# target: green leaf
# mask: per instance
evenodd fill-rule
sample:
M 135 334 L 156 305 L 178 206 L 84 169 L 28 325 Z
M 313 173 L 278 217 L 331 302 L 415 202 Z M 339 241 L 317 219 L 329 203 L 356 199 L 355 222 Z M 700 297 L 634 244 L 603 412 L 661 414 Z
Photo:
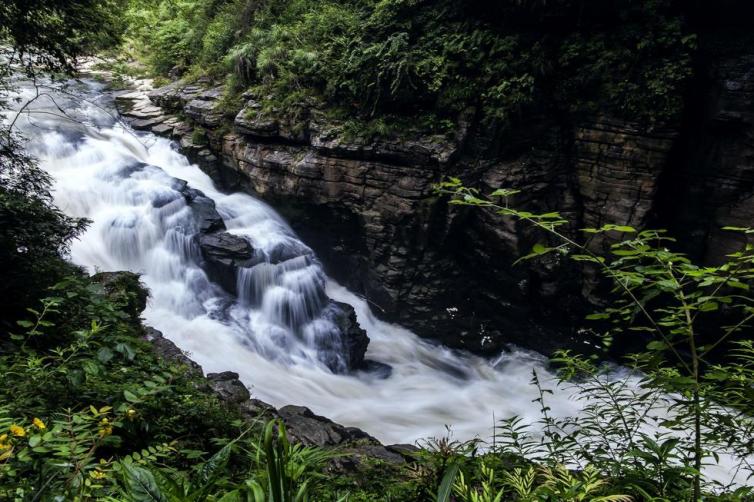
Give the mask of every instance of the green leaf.
M 169 500 L 162 492 L 158 486 L 152 473 L 145 469 L 129 463 L 121 463 L 121 469 L 127 489 L 128 500 L 135 502 L 169 502 Z
M 520 193 L 520 190 L 510 189 L 497 189 L 490 194 L 491 197 L 507 197 L 515 194 Z
M 243 502 L 241 490 L 237 489 L 223 495 L 217 502 Z
M 460 465 L 458 462 L 454 462 L 447 468 L 439 487 L 436 502 L 448 502 L 452 493 L 453 485 L 460 469 Z
M 608 319 L 610 318 L 610 314 L 606 313 L 592 313 L 594 314 L 590 314 L 585 317 L 586 320 L 599 320 Z
M 699 311 L 705 312 L 714 311 L 718 310 L 719 306 L 719 304 L 715 302 L 708 302 L 704 303 L 698 307 Z
M 124 390 L 123 393 L 125 399 L 130 402 L 134 403 L 139 402 L 139 398 L 132 392 L 128 390 Z
M 652 341 L 647 344 L 647 348 L 648 350 L 657 351 L 663 351 L 667 349 L 668 347 L 666 343 L 662 341 Z
M 749 286 L 748 285 L 735 280 L 731 280 L 727 282 L 729 286 L 736 288 L 741 289 L 748 291 L 749 290 Z
M 118 343 L 115 347 L 116 351 L 122 354 L 129 360 L 133 360 L 136 354 L 133 348 L 129 345 L 125 343 Z
M 97 353 L 97 359 L 104 364 L 108 363 L 114 356 L 113 351 L 106 347 L 101 347 Z

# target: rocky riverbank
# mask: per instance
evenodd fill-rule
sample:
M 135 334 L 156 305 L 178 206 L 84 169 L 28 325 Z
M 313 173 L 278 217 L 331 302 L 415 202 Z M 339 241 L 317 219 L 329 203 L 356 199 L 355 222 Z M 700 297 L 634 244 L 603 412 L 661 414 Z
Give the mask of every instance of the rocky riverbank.
M 355 469 L 364 458 L 402 465 L 418 448 L 412 445 L 383 445 L 376 439 L 358 428 L 343 426 L 314 413 L 306 407 L 291 405 L 278 408 L 252 397 L 248 389 L 239 379 L 238 374 L 229 371 L 204 375 L 203 369 L 172 342 L 163 336 L 161 332 L 148 326 L 143 326 L 144 338 L 149 342 L 156 355 L 164 360 L 186 366 L 189 372 L 202 381 L 206 390 L 215 393 L 224 406 L 231 408 L 249 423 L 277 418 L 282 419 L 291 438 L 301 444 L 331 448 L 337 448 L 345 455 L 334 464 L 338 469 Z M 134 320 L 138 320 L 139 315 L 146 306 L 148 292 L 140 285 L 138 275 L 130 272 L 102 272 L 93 276 L 91 280 L 102 285 L 108 295 L 131 298 L 126 310 Z

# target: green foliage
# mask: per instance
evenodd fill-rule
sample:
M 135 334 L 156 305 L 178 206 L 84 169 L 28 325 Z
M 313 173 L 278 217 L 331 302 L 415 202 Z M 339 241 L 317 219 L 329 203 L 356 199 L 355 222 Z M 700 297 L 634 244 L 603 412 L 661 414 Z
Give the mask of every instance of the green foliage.
M 438 191 L 451 196 L 451 203 L 480 207 L 513 221 L 534 226 L 561 242 L 554 246 L 536 245 L 524 259 L 534 259 L 552 253 L 566 254 L 578 263 L 598 271 L 614 287 L 607 307 L 587 317 L 599 323 L 602 347 L 607 350 L 615 340 L 640 337 L 646 344 L 646 350 L 629 355 L 627 363 L 634 373 L 619 378 L 597 363 L 597 353 L 589 359 L 563 351 L 553 360 L 562 367 L 562 379 L 579 381 L 576 394 L 586 403 L 582 417 L 559 420 L 551 418 L 544 396 L 552 391 L 543 388 L 535 373 L 534 382 L 540 390 L 542 436 L 538 440 L 526 424 L 515 418 L 503 421 L 499 440 L 502 450 L 544 461 L 584 466 L 589 465 L 614 478 L 629 491 L 646 498 L 699 500 L 706 487 L 701 470 L 706 462 L 718 462 L 723 452 L 738 462 L 737 471 L 754 475 L 750 462 L 754 440 L 754 424 L 751 394 L 754 382 L 754 344 L 746 335 L 754 318 L 754 300 L 749 293 L 754 276 L 754 245 L 746 242 L 739 251 L 728 254 L 726 262 L 716 266 L 695 265 L 688 257 L 672 250 L 673 240 L 665 232 L 614 225 L 582 230 L 583 239 L 568 236 L 564 229 L 568 222 L 557 213 L 537 214 L 511 207 L 510 200 L 519 192 L 500 188 L 487 197 L 453 179 L 439 184 Z M 748 235 L 753 231 L 747 228 L 727 228 Z M 740 489 L 735 496 L 741 496 L 751 490 Z
M 45 289 L 59 280 L 66 274 L 71 273 L 72 267 L 62 261 L 61 256 L 65 254 L 71 241 L 86 227 L 86 221 L 68 217 L 53 206 L 50 191 L 50 178 L 36 163 L 33 159 L 22 153 L 16 138 L 10 131 L 0 131 L 0 269 L 3 277 L 0 293 L 4 300 L 0 306 L 0 326 L 7 325 L 22 315 L 24 308 L 36 302 L 44 293 Z
M 112 47 L 119 42 L 124 26 L 118 17 L 125 7 L 126 0 L 6 0 L 0 6 L 0 41 L 13 49 L 9 52 L 3 50 L 4 56 L 11 56 L 1 62 L 3 66 L 20 65 L 32 74 L 35 68 L 42 67 L 48 70 L 73 70 L 72 63 L 81 56 L 92 55 L 98 51 Z
M 291 0 L 283 2 L 261 2 L 257 0 L 164 0 L 154 3 L 132 0 L 130 12 L 130 36 L 156 72 L 165 74 L 175 65 L 190 71 L 190 76 L 233 74 L 233 84 L 239 91 L 250 87 L 266 109 L 280 116 L 304 116 L 310 108 L 345 110 L 350 120 L 368 123 L 377 117 L 400 126 L 404 118 L 427 117 L 426 126 L 457 122 L 460 114 L 474 109 L 485 125 L 505 129 L 528 110 L 558 110 L 565 113 L 606 112 L 651 126 L 679 118 L 683 88 L 690 74 L 695 38 L 670 0 L 639 2 L 624 0 L 612 3 L 563 1 L 550 5 L 506 0 L 495 6 L 482 6 L 476 0 L 423 2 L 412 0 Z
M 114 468 L 118 474 L 120 498 L 130 502 L 161 501 L 170 502 L 183 502 L 213 500 L 228 502 L 306 502 L 318 477 L 317 472 L 336 454 L 321 449 L 292 444 L 288 440 L 283 422 L 272 420 L 265 425 L 259 440 L 243 440 L 248 430 L 228 443 L 208 460 L 195 466 L 190 473 L 177 471 L 173 469 L 141 466 L 129 459 L 117 463 Z M 234 450 L 239 450 L 244 453 L 244 460 L 250 464 L 246 479 L 234 482 L 230 480 L 227 471 L 229 461 Z
M 202 388 L 188 368 L 159 361 L 146 343 L 140 340 L 139 309 L 134 312 L 135 295 L 140 297 L 143 293 L 128 290 L 129 280 L 112 282 L 109 293 L 88 278 L 73 276 L 53 288 L 55 296 L 44 299 L 39 309 L 29 309 L 29 317 L 20 321 L 6 340 L 0 360 L 0 401 L 3 405 L 0 427 L 7 435 L 2 443 L 11 446 L 0 453 L 0 498 L 12 500 L 44 487 L 41 500 L 62 496 L 95 497 L 112 491 L 113 459 L 123 459 L 138 462 L 167 461 L 176 468 L 187 464 L 193 455 L 187 448 L 213 450 L 212 437 L 223 437 L 236 430 L 233 414 L 219 404 L 216 397 Z

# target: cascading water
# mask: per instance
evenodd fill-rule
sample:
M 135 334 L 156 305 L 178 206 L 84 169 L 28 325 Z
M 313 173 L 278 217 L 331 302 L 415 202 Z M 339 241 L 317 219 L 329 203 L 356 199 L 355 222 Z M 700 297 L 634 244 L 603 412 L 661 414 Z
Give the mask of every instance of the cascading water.
M 93 220 L 90 228 L 71 248 L 71 259 L 91 271 L 129 270 L 140 273 L 151 295 L 144 319 L 183 349 L 208 372 L 237 371 L 254 396 L 275 405 L 300 404 L 345 425 L 360 427 L 386 443 L 411 443 L 418 439 L 445 434 L 445 425 L 450 425 L 458 439 L 490 436 L 494 419 L 517 415 L 530 422 L 539 419 L 536 390 L 529 382 L 534 368 L 544 382 L 552 378 L 539 355 L 514 350 L 491 361 L 430 344 L 404 329 L 375 319 L 365 301 L 327 279 L 310 248 L 301 242 L 273 209 L 249 195 L 220 193 L 207 175 L 177 152 L 172 142 L 149 134 L 135 133 L 115 121 L 113 101 L 97 83 L 89 82 L 75 86 L 76 100 L 57 94 L 56 101 L 74 119 L 33 112 L 19 122 L 29 138 L 28 148 L 54 178 L 55 203 L 68 214 Z M 237 270 L 235 298 L 213 281 L 201 267 L 202 254 L 195 236 L 207 222 L 201 216 L 213 203 L 227 233 L 245 239 L 253 250 L 253 259 Z M 393 368 L 389 376 L 365 372 L 343 374 L 344 363 L 339 330 L 333 321 L 336 306 L 329 298 L 352 305 L 371 340 L 366 357 Z M 581 405 L 566 390 L 548 399 L 553 416 L 577 415 Z M 722 466 L 707 470 L 710 477 L 729 480 L 729 475 Z M 30 109 L 58 109 L 40 99 Z M 33 96 L 22 90 L 22 101 Z

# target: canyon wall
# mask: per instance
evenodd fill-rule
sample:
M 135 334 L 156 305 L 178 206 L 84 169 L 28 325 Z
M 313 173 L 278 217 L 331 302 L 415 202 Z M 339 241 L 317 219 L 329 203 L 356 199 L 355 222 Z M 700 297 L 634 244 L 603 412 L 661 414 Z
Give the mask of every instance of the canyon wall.
M 318 255 L 330 276 L 367 298 L 378 316 L 403 324 L 422 336 L 453 346 L 491 355 L 509 342 L 550 353 L 556 347 L 579 346 L 586 339 L 578 326 L 588 303 L 594 300 L 592 278 L 555 254 L 537 262 L 514 265 L 516 259 L 547 237 L 484 210 L 449 205 L 432 187 L 446 176 L 458 176 L 468 185 L 489 191 L 502 187 L 521 189 L 513 201 L 518 207 L 541 211 L 557 211 L 573 222 L 570 231 L 610 223 L 637 227 L 658 226 L 669 228 L 684 249 L 696 258 L 714 263 L 741 243 L 739 236 L 720 230 L 724 225 L 751 226 L 754 218 L 754 55 L 746 51 L 710 52 L 688 95 L 684 117 L 676 123 L 651 128 L 599 114 L 572 121 L 557 120 L 545 114 L 521 118 L 517 130 L 492 141 L 471 110 L 459 117 L 453 137 L 406 134 L 394 140 L 351 138 L 337 122 L 316 111 L 293 123 L 270 117 L 250 94 L 241 110 L 227 110 L 222 101 L 222 89 L 205 80 L 189 85 L 177 82 L 150 93 L 151 104 L 134 94 L 121 96 L 134 127 L 177 138 L 185 152 L 227 190 L 245 190 L 271 202 Z

